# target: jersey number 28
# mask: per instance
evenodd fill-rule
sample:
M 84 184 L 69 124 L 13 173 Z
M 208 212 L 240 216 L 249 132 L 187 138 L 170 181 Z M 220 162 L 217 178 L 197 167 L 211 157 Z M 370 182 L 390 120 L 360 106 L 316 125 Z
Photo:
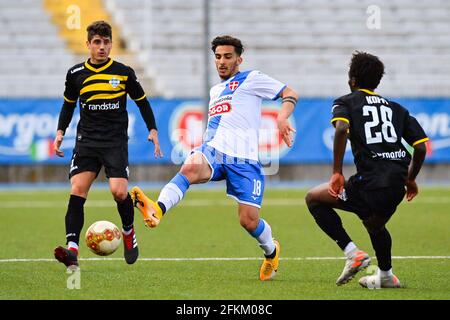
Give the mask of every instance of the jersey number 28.
M 367 144 L 371 144 L 380 143 L 384 140 L 389 143 L 395 143 L 397 140 L 397 135 L 394 127 L 392 123 L 392 118 L 393 114 L 392 109 L 382 105 L 379 110 L 376 106 L 365 105 L 363 108 L 363 115 L 372 117 L 371 121 L 365 123 L 364 125 Z M 372 132 L 372 128 L 377 127 L 380 122 L 380 114 L 382 123 L 381 132 L 379 131 Z

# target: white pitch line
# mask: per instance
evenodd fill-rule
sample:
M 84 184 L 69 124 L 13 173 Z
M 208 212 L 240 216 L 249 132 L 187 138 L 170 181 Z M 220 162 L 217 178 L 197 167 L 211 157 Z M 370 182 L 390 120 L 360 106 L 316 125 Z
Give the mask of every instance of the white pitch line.
M 4 201 L 0 203 L 0 208 L 43 208 L 66 207 L 68 202 L 64 201 Z M 180 206 L 192 207 L 213 206 L 235 206 L 236 202 L 232 200 L 228 200 L 223 200 L 187 200 L 180 203 Z M 264 201 L 264 205 L 288 206 L 299 205 L 306 205 L 303 199 L 269 199 Z M 107 207 L 115 208 L 115 202 L 112 200 L 87 200 L 85 207 L 98 207 L 102 208 Z
M 175 261 L 175 262 L 179 261 L 183 262 L 190 261 L 258 261 L 263 259 L 260 257 L 237 257 L 233 258 L 219 257 L 212 257 L 208 258 L 139 258 L 139 261 L 166 261 L 170 262 Z M 290 261 L 303 261 L 326 260 L 344 260 L 346 257 L 284 257 L 279 260 Z M 56 260 L 54 259 L 38 258 L 40 259 L 0 259 L 0 263 L 32 262 L 56 262 Z M 450 259 L 450 256 L 393 256 L 392 259 L 411 259 L 416 260 L 439 259 Z M 123 261 L 123 258 L 80 258 L 79 261 Z
M 0 208 L 45 208 L 66 207 L 68 202 L 66 201 L 28 201 L 4 201 L 0 202 Z M 216 206 L 235 206 L 237 202 L 230 200 L 204 200 L 199 199 L 195 200 L 186 200 L 180 203 L 180 206 L 191 207 Z M 284 199 L 279 198 L 275 199 L 267 199 L 263 201 L 263 206 L 304 206 L 306 202 L 302 199 Z M 445 204 L 450 203 L 450 197 L 427 197 L 425 198 L 420 198 L 413 200 L 412 204 Z M 104 208 L 108 207 L 115 208 L 115 204 L 113 200 L 88 200 L 86 203 L 86 207 Z M 409 203 L 404 205 L 410 205 Z

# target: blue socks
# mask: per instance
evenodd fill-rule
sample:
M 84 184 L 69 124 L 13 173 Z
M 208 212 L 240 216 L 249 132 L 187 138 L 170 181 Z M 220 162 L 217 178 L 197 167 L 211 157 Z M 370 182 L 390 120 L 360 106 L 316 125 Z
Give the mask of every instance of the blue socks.
M 164 213 L 181 201 L 184 195 L 190 186 L 189 180 L 182 174 L 179 171 L 175 176 L 161 191 L 158 200 L 160 206 Z
M 271 255 L 274 252 L 275 248 L 275 244 L 272 237 L 272 231 L 270 226 L 265 220 L 261 219 L 260 219 L 258 223 L 257 227 L 254 231 L 249 233 L 258 241 L 260 247 L 264 250 L 264 254 L 267 256 Z

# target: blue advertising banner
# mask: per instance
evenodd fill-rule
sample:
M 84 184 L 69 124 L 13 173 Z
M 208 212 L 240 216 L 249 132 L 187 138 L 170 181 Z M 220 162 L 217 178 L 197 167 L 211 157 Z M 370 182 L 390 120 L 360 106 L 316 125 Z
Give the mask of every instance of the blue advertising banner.
M 75 112 L 73 120 L 68 129 L 62 145 L 66 157 L 60 158 L 55 156 L 53 150 L 53 141 L 62 102 L 61 99 L 0 99 L 0 164 L 67 164 L 70 160 L 75 141 L 76 125 L 79 118 L 78 108 Z M 167 164 L 171 163 L 180 164 L 191 149 L 201 143 L 204 129 L 203 118 L 203 106 L 200 100 L 172 99 L 168 100 L 154 98 L 151 102 L 157 122 L 160 141 L 164 157 L 156 160 L 153 155 L 153 145 L 147 141 L 148 132 L 138 110 L 133 101 L 128 101 L 129 123 L 129 159 L 131 164 L 150 164 L 154 163 Z M 260 155 L 263 162 L 268 159 L 279 158 L 281 163 L 289 164 L 304 163 L 331 163 L 334 128 L 330 125 L 332 98 L 301 98 L 291 119 L 297 131 L 293 148 L 289 149 L 281 141 L 276 133 L 276 115 L 280 106 L 280 102 L 265 102 L 262 114 L 260 141 Z M 436 163 L 443 162 L 450 163 L 450 98 L 400 98 L 395 100 L 407 108 L 419 121 L 431 139 L 428 145 L 429 155 L 426 161 Z M 346 155 L 346 162 L 353 161 L 349 148 Z

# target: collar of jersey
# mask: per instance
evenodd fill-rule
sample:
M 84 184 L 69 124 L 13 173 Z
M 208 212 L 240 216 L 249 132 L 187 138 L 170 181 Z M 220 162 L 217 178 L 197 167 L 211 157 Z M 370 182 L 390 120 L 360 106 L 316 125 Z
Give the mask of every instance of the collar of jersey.
M 370 95 L 378 95 L 378 94 L 372 91 L 365 89 L 358 89 L 358 91 L 361 91 L 366 93 Z
M 88 61 L 90 60 L 88 58 L 85 63 L 85 67 L 90 70 L 97 73 L 102 71 L 108 68 L 113 63 L 113 59 L 109 58 L 111 60 L 104 65 L 98 68 L 93 67 Z
M 238 71 L 237 73 L 228 79 L 222 81 L 222 83 L 229 82 L 227 81 L 232 81 L 232 79 L 233 79 L 242 72 Z

